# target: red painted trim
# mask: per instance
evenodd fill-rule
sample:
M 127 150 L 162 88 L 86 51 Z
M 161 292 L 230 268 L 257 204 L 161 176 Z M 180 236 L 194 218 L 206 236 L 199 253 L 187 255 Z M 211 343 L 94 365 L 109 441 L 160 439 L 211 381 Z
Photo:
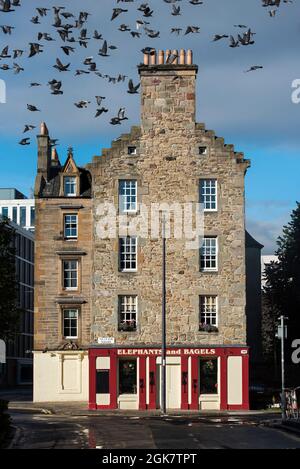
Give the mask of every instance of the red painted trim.
M 228 389 L 227 370 L 228 370 L 227 363 L 227 356 L 225 355 L 220 358 L 220 410 L 227 410 L 228 406 Z
M 188 356 L 184 356 L 182 357 L 181 358 L 181 409 L 184 410 L 188 409 L 188 382 L 189 378 L 188 373 Z
M 141 410 L 145 410 L 146 408 L 146 357 L 140 357 L 139 360 L 139 384 L 138 382 L 139 390 L 139 409 Z
M 243 409 L 249 410 L 249 355 L 243 355 L 242 358 L 242 387 L 243 405 Z
M 109 408 L 111 409 L 115 409 L 119 406 L 117 406 L 118 386 L 118 362 L 116 354 L 116 350 L 110 350 L 110 383 L 109 381 L 110 389 L 110 403 Z
M 97 408 L 96 401 L 96 357 L 90 350 L 89 353 L 89 401 L 88 408 L 91 409 L 95 409 Z
M 191 362 L 191 400 L 190 409 L 193 410 L 199 410 L 199 358 L 197 357 L 192 357 Z
M 149 374 L 148 378 L 149 386 L 149 400 L 148 409 L 156 409 L 156 390 L 157 382 L 156 384 L 157 379 L 156 372 L 156 357 L 151 356 L 153 357 L 149 357 Z M 154 377 L 154 383 L 152 386 L 150 383 L 151 377 Z M 154 374 L 152 376 L 151 372 L 152 373 Z

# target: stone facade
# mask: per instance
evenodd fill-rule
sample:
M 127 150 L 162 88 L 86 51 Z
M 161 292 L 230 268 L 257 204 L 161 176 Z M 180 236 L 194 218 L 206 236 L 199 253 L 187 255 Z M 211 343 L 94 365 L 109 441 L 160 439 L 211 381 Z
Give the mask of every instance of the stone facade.
M 201 273 L 199 267 L 199 250 L 186 250 L 184 240 L 169 239 L 167 243 L 167 344 L 246 344 L 245 303 L 245 237 L 244 214 L 244 176 L 248 163 L 240 153 L 235 153 L 232 145 L 225 145 L 224 140 L 195 122 L 195 86 L 197 67 L 193 65 L 144 65 L 139 67 L 141 78 L 141 127 L 133 127 L 130 134 L 122 136 L 112 144 L 112 149 L 104 150 L 101 157 L 96 157 L 88 167 L 93 176 L 94 222 L 94 279 L 92 305 L 94 319 L 100 335 L 115 337 L 116 344 L 158 344 L 161 340 L 161 295 L 162 245 L 161 240 L 140 239 L 138 243 L 138 268 L 136 273 L 118 273 L 118 240 L 99 240 L 97 236 L 98 206 L 104 201 L 112 201 L 118 205 L 118 180 L 123 179 L 136 179 L 138 183 L 138 201 L 150 207 L 151 203 L 174 203 L 199 202 L 199 182 L 201 178 L 215 178 L 218 182 L 218 212 L 205 214 L 205 234 L 219 237 L 219 272 Z M 118 294 L 137 294 L 139 301 L 138 311 L 139 319 L 138 331 L 129 333 L 118 332 Z M 202 293 L 217 295 L 219 299 L 219 333 L 199 333 L 199 297 Z M 128 156 L 128 146 L 137 146 L 137 156 Z M 199 146 L 207 146 L 206 156 L 199 156 Z
M 199 203 L 199 184 L 201 179 L 216 179 L 218 187 L 218 211 L 204 213 L 204 235 L 218 237 L 218 270 L 214 272 L 201 272 L 199 249 L 186 249 L 186 239 L 167 239 L 166 277 L 167 291 L 167 346 L 246 346 L 246 336 L 244 176 L 250 162 L 234 150 L 233 145 L 227 145 L 210 130 L 206 130 L 204 124 L 195 123 L 196 105 L 195 85 L 198 68 L 191 62 L 191 53 L 186 64 L 182 52 L 180 63 L 165 63 L 161 58 L 158 65 L 154 59 L 139 66 L 141 81 L 141 126 L 132 128 L 130 133 L 122 135 L 84 168 L 77 168 L 71 152 L 64 167 L 60 165 L 56 153 L 50 154 L 50 141 L 47 128 L 43 124 L 39 138 L 38 171 L 35 190 L 36 203 L 35 334 L 35 352 L 56 351 L 65 345 L 62 335 L 62 306 L 72 304 L 80 308 L 80 334 L 75 343 L 81 349 L 97 347 L 97 337 L 113 338 L 114 347 L 158 346 L 161 342 L 162 278 L 162 238 L 139 237 L 137 244 L 137 272 L 120 272 L 119 267 L 119 238 L 103 239 L 99 238 L 100 209 L 103 203 L 112 203 L 119 210 L 119 180 L 137 180 L 137 201 L 151 210 L 151 204 L 172 204 Z M 118 295 L 137 295 L 138 303 L 137 331 L 118 331 Z M 218 332 L 199 332 L 199 295 L 216 295 L 218 299 Z M 80 279 L 78 292 L 66 292 L 62 287 L 62 258 L 80 258 Z M 72 211 L 78 213 L 79 236 L 76 241 L 66 241 L 62 235 L 63 215 Z M 64 197 L 62 190 L 63 178 L 65 174 L 77 175 L 81 188 L 75 197 Z M 136 147 L 136 154 L 129 155 L 128 147 Z M 199 147 L 206 147 L 205 154 L 200 154 Z M 131 221 L 138 217 L 138 213 L 130 215 Z
M 67 342 L 63 337 L 62 328 L 62 311 L 64 307 L 78 307 L 80 310 L 78 346 L 87 347 L 90 342 L 91 320 L 91 302 L 92 248 L 92 200 L 86 187 L 86 181 L 82 180 L 82 171 L 75 166 L 72 154 L 70 154 L 64 167 L 61 166 L 55 150 L 50 155 L 50 140 L 47 129 L 43 124 L 41 134 L 38 138 L 39 146 L 39 165 L 35 188 L 36 206 L 35 257 L 35 324 L 34 351 L 56 350 Z M 78 290 L 69 292 L 63 288 L 62 273 L 62 261 L 69 259 L 79 259 L 79 269 Z M 64 218 L 65 214 L 78 214 L 78 237 L 73 240 L 65 240 L 64 235 Z M 65 175 L 73 175 L 78 178 L 79 193 L 74 197 L 66 197 L 61 193 L 62 182 L 61 178 Z M 48 160 L 47 165 L 43 162 Z

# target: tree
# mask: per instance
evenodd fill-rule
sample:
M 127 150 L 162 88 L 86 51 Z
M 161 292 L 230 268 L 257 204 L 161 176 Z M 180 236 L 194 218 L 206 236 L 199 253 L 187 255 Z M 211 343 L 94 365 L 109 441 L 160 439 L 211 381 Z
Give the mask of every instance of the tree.
M 282 234 L 277 241 L 278 248 L 276 254 L 278 257 L 278 262 L 272 262 L 265 270 L 266 282 L 265 292 L 268 305 L 271 311 L 274 324 L 277 322 L 278 316 L 282 314 L 288 318 L 287 325 L 288 325 L 287 356 L 287 380 L 290 385 L 300 385 L 300 380 L 299 365 L 292 365 L 291 358 L 292 350 L 291 345 L 294 339 L 300 339 L 300 202 L 292 212 L 290 222 L 284 226 Z
M 20 314 L 20 311 L 18 307 L 18 285 L 16 279 L 15 264 L 15 260 L 14 256 L 15 252 L 14 245 L 14 239 L 15 233 L 9 224 L 8 220 L 0 220 L 0 338 L 6 341 L 14 336 L 14 335 L 18 330 Z

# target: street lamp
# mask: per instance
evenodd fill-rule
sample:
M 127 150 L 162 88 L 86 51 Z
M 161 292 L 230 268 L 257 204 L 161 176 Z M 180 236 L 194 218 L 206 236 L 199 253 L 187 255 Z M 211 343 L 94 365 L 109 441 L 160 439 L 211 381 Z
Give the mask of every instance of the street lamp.
M 278 330 L 277 337 L 282 340 L 281 341 L 281 404 L 282 420 L 286 420 L 286 405 L 285 384 L 285 352 L 284 348 L 285 344 L 285 340 L 287 337 L 287 327 L 284 323 L 285 319 L 289 319 L 283 315 L 281 315 L 279 319 L 280 321 L 280 326 L 278 326 Z

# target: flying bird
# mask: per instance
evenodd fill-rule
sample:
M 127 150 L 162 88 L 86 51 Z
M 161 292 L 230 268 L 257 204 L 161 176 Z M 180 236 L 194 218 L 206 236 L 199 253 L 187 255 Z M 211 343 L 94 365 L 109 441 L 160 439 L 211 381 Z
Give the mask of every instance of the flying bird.
M 114 8 L 113 11 L 112 15 L 111 20 L 112 21 L 120 15 L 120 14 L 124 12 L 128 12 L 128 10 L 126 9 L 118 8 Z
M 128 83 L 128 88 L 127 93 L 132 94 L 136 94 L 138 93 L 137 89 L 138 90 L 140 86 L 140 83 L 137 85 L 135 87 L 131 78 Z
M 24 128 L 23 133 L 25 133 L 34 129 L 35 128 L 37 127 L 33 125 L 28 125 L 26 123 Z
M 37 112 L 37 111 L 41 112 L 40 111 L 37 107 L 33 105 L 27 104 L 27 109 L 32 112 Z
M 0 12 L 2 12 L 6 13 L 16 11 L 13 9 L 11 9 L 11 1 L 9 0 L 0 0 L 0 4 L 1 8 Z
M 263 66 L 259 66 L 255 65 L 257 66 L 252 66 L 247 70 L 244 72 L 247 73 L 253 71 L 255 71 L 259 69 L 263 69 Z
M 19 144 L 23 146 L 28 145 L 30 145 L 30 138 L 23 138 L 20 142 L 19 140 Z
M 95 118 L 99 117 L 102 113 L 107 113 L 108 111 L 109 110 L 103 107 L 96 110 L 96 112 L 95 116 L 94 116 Z
M 63 65 L 61 61 L 57 58 L 56 61 L 56 65 L 52 66 L 61 72 L 68 71 L 69 71 L 68 68 L 70 65 L 70 63 L 69 63 L 65 65 Z

